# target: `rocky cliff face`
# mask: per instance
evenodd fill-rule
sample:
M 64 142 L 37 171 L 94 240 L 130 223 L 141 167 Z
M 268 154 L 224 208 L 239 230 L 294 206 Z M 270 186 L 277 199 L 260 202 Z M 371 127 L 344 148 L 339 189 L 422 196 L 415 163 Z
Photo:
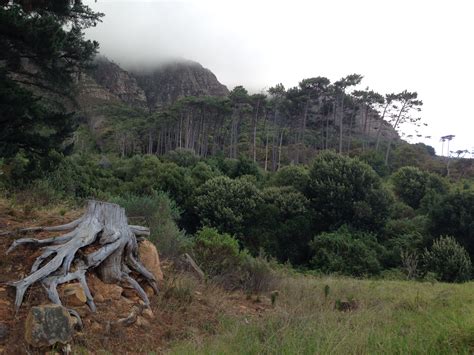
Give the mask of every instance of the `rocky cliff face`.
M 148 106 L 153 110 L 169 105 L 173 103 L 180 98 L 187 96 L 226 96 L 229 92 L 227 88 L 217 80 L 216 76 L 208 69 L 204 68 L 198 63 L 190 61 L 184 61 L 182 62 L 176 62 L 163 65 L 152 71 L 136 71 L 133 73 L 136 78 L 139 85 L 145 92 L 147 99 Z
M 136 79 L 131 74 L 124 70 L 116 64 L 104 58 L 100 58 L 96 60 L 95 67 L 91 72 L 91 75 L 96 82 L 110 93 L 118 98 L 123 102 L 132 106 L 144 108 L 147 106 L 147 99 L 142 88 L 138 86 Z
M 94 102 L 101 101 L 105 102 L 118 101 L 134 107 L 155 110 L 172 104 L 180 98 L 188 96 L 226 96 L 229 92 L 227 88 L 217 80 L 216 76 L 208 69 L 204 68 L 198 63 L 189 61 L 176 62 L 158 66 L 155 70 L 128 72 L 116 64 L 102 57 L 97 59 L 94 68 L 88 73 L 82 77 L 80 85 L 83 102 Z

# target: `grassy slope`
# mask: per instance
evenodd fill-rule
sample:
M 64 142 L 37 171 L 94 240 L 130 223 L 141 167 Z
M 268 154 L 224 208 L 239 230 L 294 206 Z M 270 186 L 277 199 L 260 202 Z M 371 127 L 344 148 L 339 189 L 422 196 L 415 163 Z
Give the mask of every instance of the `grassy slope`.
M 432 354 L 471 353 L 474 349 L 474 283 L 458 285 L 435 283 L 424 283 L 397 281 L 378 281 L 335 278 L 320 278 L 297 276 L 291 276 L 283 281 L 280 290 L 280 294 L 274 311 L 265 313 L 262 318 L 248 319 L 233 317 L 223 318 L 216 336 L 208 338 L 202 342 L 197 339 L 192 339 L 176 344 L 172 349 L 172 353 L 181 354 L 225 354 L 234 353 L 257 354 L 299 354 L 332 353 L 338 354 L 361 353 L 381 354 L 386 353 L 425 353 Z M 351 299 L 358 301 L 358 309 L 346 313 L 334 309 L 335 300 Z M 329 285 L 330 291 L 327 300 L 324 295 L 324 285 Z

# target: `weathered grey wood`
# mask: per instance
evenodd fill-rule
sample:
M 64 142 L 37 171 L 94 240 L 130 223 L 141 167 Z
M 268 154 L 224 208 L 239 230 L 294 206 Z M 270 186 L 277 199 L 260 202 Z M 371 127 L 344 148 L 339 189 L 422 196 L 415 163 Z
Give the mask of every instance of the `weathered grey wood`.
M 185 261 L 190 265 L 197 274 L 198 275 L 200 279 L 205 279 L 205 274 L 202 270 L 187 252 L 183 256 Z
M 20 232 L 52 231 L 73 230 L 61 236 L 42 240 L 27 238 L 16 240 L 9 249 L 8 253 L 20 245 L 47 246 L 33 264 L 30 275 L 21 280 L 9 283 L 16 288 L 15 309 L 20 307 L 25 293 L 29 286 L 37 282 L 41 282 L 45 288 L 51 301 L 55 303 L 62 304 L 56 288 L 60 284 L 74 280 L 78 280 L 82 286 L 87 298 L 87 303 L 92 311 L 95 311 L 95 305 L 86 281 L 85 275 L 88 270 L 95 269 L 101 280 L 107 283 L 117 283 L 123 281 L 129 282 L 145 303 L 149 305 L 148 297 L 140 285 L 129 274 L 131 270 L 136 271 L 147 280 L 156 292 L 158 291 L 155 278 L 138 260 L 138 245 L 136 236 L 149 235 L 149 229 L 145 227 L 128 225 L 125 210 L 118 205 L 99 201 L 89 201 L 85 214 L 80 218 L 70 223 L 61 226 L 51 227 L 38 227 L 21 229 Z M 75 256 L 78 250 L 95 243 L 101 248 L 79 259 Z
M 8 235 L 12 235 L 20 233 L 36 232 L 41 231 L 64 231 L 72 229 L 78 226 L 82 221 L 82 217 L 78 219 L 66 224 L 57 226 L 51 226 L 33 227 L 23 228 L 11 231 L 4 231 L 0 233 L 0 236 Z M 37 241 L 39 240 L 34 240 Z

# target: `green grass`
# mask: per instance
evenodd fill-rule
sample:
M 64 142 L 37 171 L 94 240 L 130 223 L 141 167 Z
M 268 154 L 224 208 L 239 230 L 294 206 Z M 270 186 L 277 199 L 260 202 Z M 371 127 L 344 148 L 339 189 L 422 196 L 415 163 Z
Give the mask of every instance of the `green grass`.
M 262 318 L 252 318 L 224 317 L 215 335 L 204 339 L 190 338 L 173 346 L 170 353 L 183 354 L 328 354 L 435 354 L 472 353 L 474 349 L 474 283 L 456 284 L 430 283 L 426 282 L 359 280 L 343 278 L 291 276 L 282 281 L 275 309 L 266 313 Z M 358 303 L 358 309 L 348 312 L 334 310 L 334 303 L 338 300 L 353 299 Z M 329 296 L 325 297 L 325 286 L 329 285 Z

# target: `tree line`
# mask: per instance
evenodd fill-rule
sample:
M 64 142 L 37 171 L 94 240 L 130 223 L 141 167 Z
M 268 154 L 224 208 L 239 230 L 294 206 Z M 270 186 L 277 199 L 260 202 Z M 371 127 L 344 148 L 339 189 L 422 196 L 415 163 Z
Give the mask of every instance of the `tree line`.
M 317 77 L 302 80 L 297 87 L 287 89 L 281 84 L 272 87 L 265 93 L 250 94 L 243 86 L 236 86 L 227 97 L 184 97 L 171 106 L 160 111 L 149 113 L 124 107 L 111 107 L 106 113 L 115 117 L 113 124 L 115 146 L 114 150 L 124 156 L 129 156 L 137 153 L 162 155 L 175 149 L 189 149 L 204 157 L 220 154 L 230 158 L 236 158 L 241 154 L 258 163 L 267 171 L 276 171 L 285 163 L 307 163 L 316 151 L 333 150 L 343 154 L 354 150 L 365 151 L 370 148 L 380 151 L 384 150 L 385 163 L 388 164 L 393 140 L 404 125 L 409 124 L 419 128 L 421 118 L 417 116 L 423 105 L 416 92 L 404 91 L 383 96 L 369 89 L 348 91 L 361 83 L 362 75 L 352 74 L 332 83 L 326 77 Z

